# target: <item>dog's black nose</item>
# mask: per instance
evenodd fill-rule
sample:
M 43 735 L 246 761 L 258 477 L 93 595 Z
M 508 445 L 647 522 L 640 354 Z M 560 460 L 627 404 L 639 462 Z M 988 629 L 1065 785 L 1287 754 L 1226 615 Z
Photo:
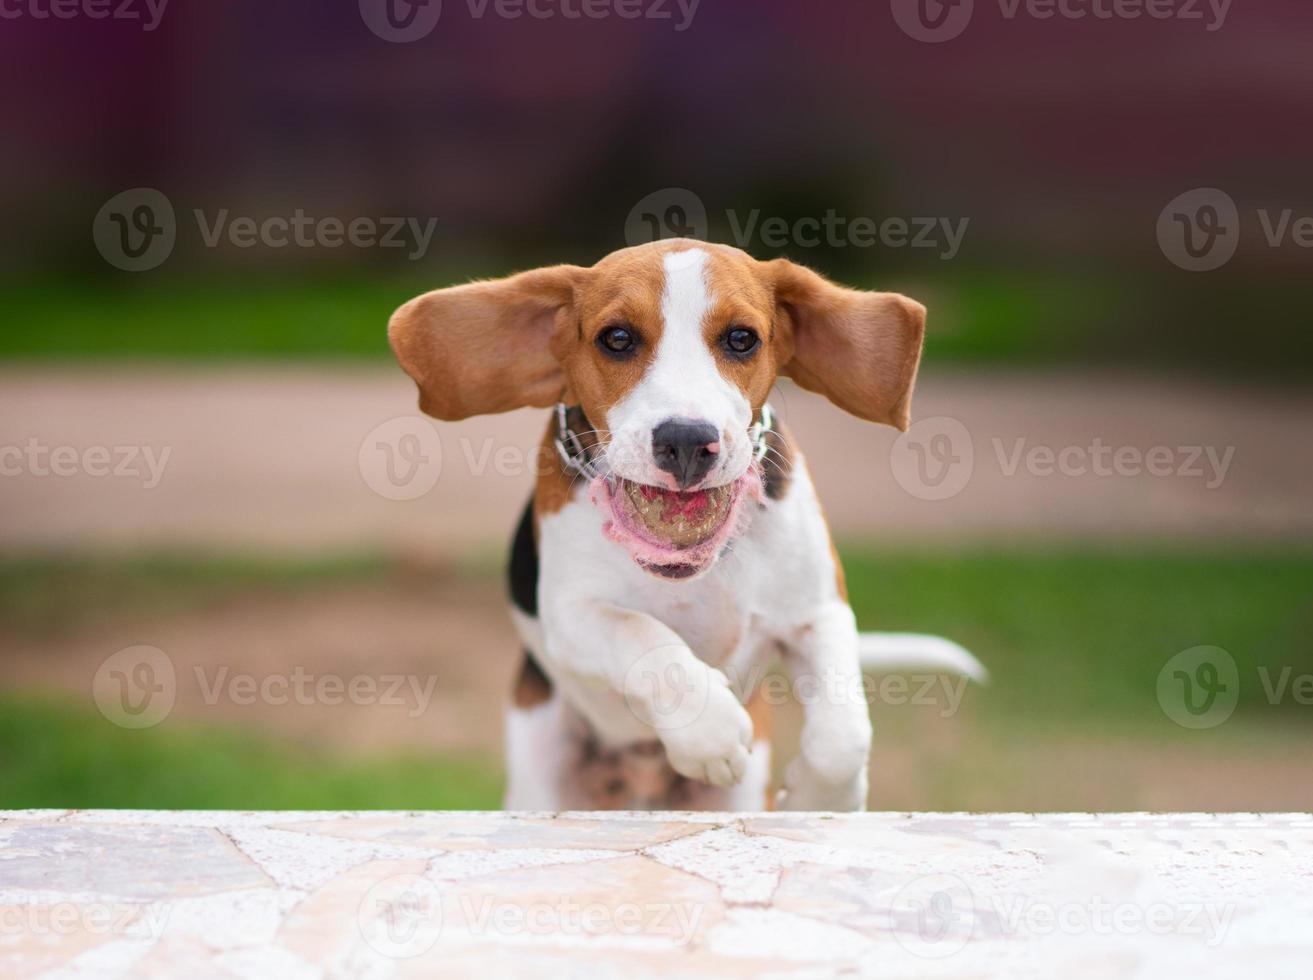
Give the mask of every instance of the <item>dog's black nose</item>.
M 719 449 L 719 433 L 716 427 L 706 422 L 683 419 L 671 419 L 660 424 L 653 430 L 653 455 L 658 468 L 673 475 L 682 490 L 699 482 L 713 466 Z

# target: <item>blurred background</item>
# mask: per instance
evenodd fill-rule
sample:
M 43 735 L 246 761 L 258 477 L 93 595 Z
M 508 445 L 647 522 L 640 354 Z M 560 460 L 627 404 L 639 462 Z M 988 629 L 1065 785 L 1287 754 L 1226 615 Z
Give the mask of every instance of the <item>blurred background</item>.
M 553 262 L 591 263 L 618 246 L 678 234 L 732 243 L 760 258 L 786 256 L 855 286 L 905 291 L 931 310 L 911 433 L 871 428 L 784 384 L 772 401 L 798 434 L 835 529 L 862 627 L 943 633 L 970 647 L 993 672 L 986 688 L 935 678 L 875 678 L 872 806 L 881 809 L 1303 810 L 1313 806 L 1313 507 L 1313 358 L 1313 147 L 1312 12 L 1299 0 L 1133 4 L 902 0 L 761 1 L 393 0 L 74 3 L 25 0 L 6 8 L 0 39 L 0 297 L 0 807 L 497 807 L 501 793 L 500 715 L 519 657 L 504 611 L 503 551 L 531 485 L 542 412 L 448 425 L 417 420 L 413 387 L 390 360 L 383 329 L 393 308 L 423 290 Z

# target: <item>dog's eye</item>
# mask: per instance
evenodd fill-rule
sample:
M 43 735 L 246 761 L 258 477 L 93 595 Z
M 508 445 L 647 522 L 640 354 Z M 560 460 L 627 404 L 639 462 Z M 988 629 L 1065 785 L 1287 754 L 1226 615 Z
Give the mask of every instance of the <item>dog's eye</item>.
M 626 326 L 613 326 L 603 331 L 597 338 L 597 343 L 607 352 L 613 354 L 626 354 L 633 350 L 637 342 L 637 337 L 634 331 Z
M 746 355 L 755 350 L 761 341 L 756 332 L 750 329 L 742 327 L 732 327 L 725 335 L 723 342 L 728 351 L 737 355 Z

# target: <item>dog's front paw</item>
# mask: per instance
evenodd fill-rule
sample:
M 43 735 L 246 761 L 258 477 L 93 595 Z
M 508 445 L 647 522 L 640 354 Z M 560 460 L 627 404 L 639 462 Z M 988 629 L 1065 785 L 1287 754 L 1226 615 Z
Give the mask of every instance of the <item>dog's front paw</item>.
M 680 726 L 666 729 L 660 733 L 671 766 L 681 775 L 719 787 L 731 786 L 741 781 L 747 767 L 753 731 L 750 716 L 725 683 L 717 683 L 714 679 L 709 687 L 706 702 L 695 718 Z
M 807 811 L 859 811 L 865 808 L 867 793 L 871 735 L 871 727 L 864 705 L 836 706 L 809 719 L 803 730 L 799 754 L 786 768 L 783 788 L 777 800 L 777 807 L 782 810 Z
M 868 787 L 867 771 L 865 766 L 843 778 L 836 778 L 831 774 L 818 773 L 799 757 L 787 766 L 783 788 L 776 797 L 777 810 L 800 811 L 830 811 L 847 812 L 865 810 Z

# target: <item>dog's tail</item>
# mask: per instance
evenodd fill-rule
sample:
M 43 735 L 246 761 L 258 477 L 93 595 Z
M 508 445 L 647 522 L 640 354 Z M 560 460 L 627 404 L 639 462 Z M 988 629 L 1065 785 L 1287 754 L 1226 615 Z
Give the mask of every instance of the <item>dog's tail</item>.
M 867 633 L 859 633 L 859 659 L 864 673 L 898 673 L 919 670 L 962 675 L 983 684 L 988 681 L 988 672 L 975 656 L 958 644 L 945 638 L 921 634 L 903 633 Z

